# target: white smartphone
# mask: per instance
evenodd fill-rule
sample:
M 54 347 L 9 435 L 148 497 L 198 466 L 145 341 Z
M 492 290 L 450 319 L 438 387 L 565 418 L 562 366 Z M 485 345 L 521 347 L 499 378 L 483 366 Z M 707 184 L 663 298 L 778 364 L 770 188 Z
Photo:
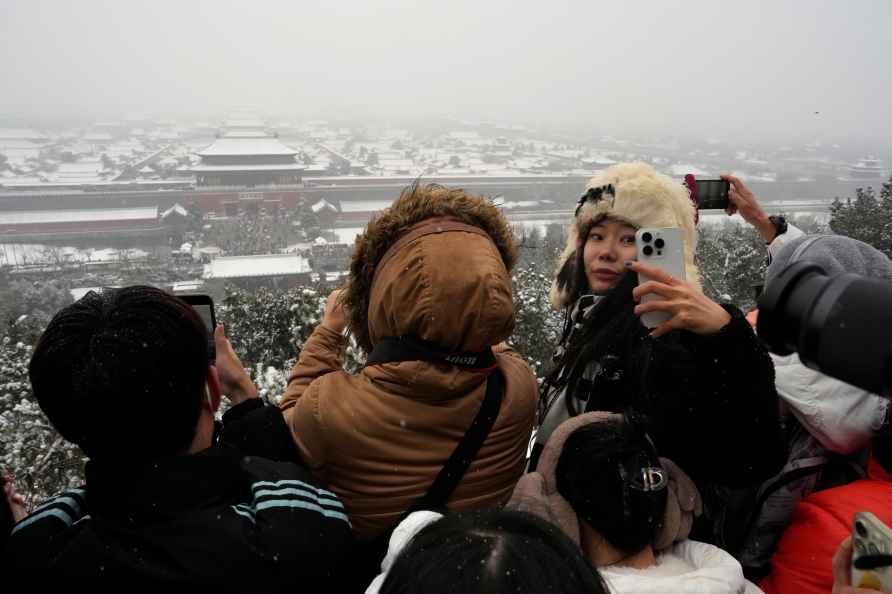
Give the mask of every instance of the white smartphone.
M 886 565 L 877 567 L 873 561 L 878 559 L 878 555 L 892 555 L 892 530 L 870 512 L 857 512 L 854 517 L 852 539 L 853 550 L 852 559 L 852 585 L 858 587 L 885 591 L 892 590 L 892 566 Z
M 661 270 L 680 280 L 685 281 L 684 250 L 682 235 L 680 228 L 641 228 L 636 233 L 637 260 L 642 263 Z M 654 328 L 671 318 L 670 312 L 655 311 L 646 313 L 641 315 L 641 322 L 648 328 Z M 642 297 L 641 302 L 645 303 L 651 301 L 665 299 L 656 293 L 648 293 Z M 644 274 L 639 274 L 639 286 L 652 279 Z

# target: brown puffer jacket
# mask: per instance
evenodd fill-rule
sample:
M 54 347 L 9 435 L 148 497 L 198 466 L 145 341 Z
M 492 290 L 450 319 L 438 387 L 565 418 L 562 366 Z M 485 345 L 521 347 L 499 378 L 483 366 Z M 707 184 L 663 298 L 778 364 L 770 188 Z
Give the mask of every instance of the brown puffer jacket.
M 291 374 L 281 407 L 304 461 L 343 500 L 357 535 L 368 539 L 393 526 L 413 501 L 424 494 L 477 414 L 485 393 L 486 375 L 448 365 L 416 361 L 370 365 L 354 376 L 340 370 L 340 355 L 345 345 L 343 335 L 321 324 L 309 338 Z M 367 350 L 380 338 L 411 335 L 455 351 L 478 351 L 507 339 L 515 325 L 509 271 L 516 249 L 502 214 L 485 199 L 471 197 L 460 191 L 430 186 L 408 191 L 367 228 L 354 253 L 345 307 L 352 331 Z M 463 510 L 506 503 L 524 470 L 526 449 L 533 425 L 538 392 L 536 378 L 521 357 L 503 344 L 493 349 L 505 380 L 505 392 L 497 422 L 449 501 L 450 509 Z

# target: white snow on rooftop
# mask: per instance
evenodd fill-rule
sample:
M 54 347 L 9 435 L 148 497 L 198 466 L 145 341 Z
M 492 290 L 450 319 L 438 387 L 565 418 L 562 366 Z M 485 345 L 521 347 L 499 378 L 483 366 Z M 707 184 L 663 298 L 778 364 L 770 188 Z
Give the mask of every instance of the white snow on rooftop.
M 264 128 L 266 124 L 264 121 L 258 118 L 232 118 L 225 120 L 223 126 L 227 128 Z
M 340 201 L 341 212 L 375 212 L 382 210 L 391 206 L 392 201 L 386 200 L 352 200 L 348 201 Z
M 235 156 L 258 155 L 296 155 L 298 151 L 287 146 L 277 139 L 271 138 L 219 138 L 215 142 L 198 153 L 201 157 L 212 156 Z
M 188 216 L 188 213 L 185 208 L 178 203 L 176 203 L 171 207 L 166 210 L 161 214 L 161 218 L 164 219 L 173 214 L 177 214 L 184 217 Z
M 107 221 L 142 220 L 158 220 L 158 207 L 146 207 L 105 209 L 71 210 L 12 211 L 0 211 L 0 226 L 5 225 L 38 224 Z
M 220 279 L 250 277 L 281 276 L 309 273 L 311 269 L 307 259 L 293 253 L 291 254 L 276 254 L 226 257 L 218 257 L 205 266 L 203 275 L 204 279 Z
M 226 165 L 202 164 L 186 168 L 187 171 L 198 173 L 245 171 L 302 171 L 307 168 L 295 161 L 293 164 L 267 164 L 245 165 Z
M 321 199 L 315 203 L 311 206 L 311 210 L 315 213 L 317 213 L 323 210 L 329 210 L 337 212 L 337 208 L 325 199 Z
M 0 128 L 0 139 L 11 139 L 34 140 L 46 140 L 48 136 L 32 129 L 12 128 Z
M 710 175 L 709 173 L 691 164 L 686 164 L 683 163 L 670 166 L 669 171 L 671 175 L 681 177 L 689 173 L 693 174 L 697 177 L 705 177 Z M 718 177 L 718 174 L 712 174 L 713 177 Z
M 336 228 L 332 230 L 338 238 L 339 242 L 350 245 L 354 244 L 357 236 L 363 233 L 365 229 L 361 227 L 352 227 L 350 228 Z
M 539 206 L 540 201 L 509 201 L 497 205 L 504 209 L 529 208 Z

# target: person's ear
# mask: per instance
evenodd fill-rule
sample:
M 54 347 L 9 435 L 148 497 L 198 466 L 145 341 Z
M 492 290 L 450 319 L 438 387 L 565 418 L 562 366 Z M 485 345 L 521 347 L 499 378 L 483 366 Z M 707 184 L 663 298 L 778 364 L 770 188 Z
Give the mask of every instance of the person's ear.
M 207 375 L 206 388 L 208 397 L 208 401 L 202 405 L 210 407 L 210 412 L 215 413 L 220 406 L 221 398 L 221 393 L 220 382 L 217 370 L 214 366 L 210 365 L 207 369 Z

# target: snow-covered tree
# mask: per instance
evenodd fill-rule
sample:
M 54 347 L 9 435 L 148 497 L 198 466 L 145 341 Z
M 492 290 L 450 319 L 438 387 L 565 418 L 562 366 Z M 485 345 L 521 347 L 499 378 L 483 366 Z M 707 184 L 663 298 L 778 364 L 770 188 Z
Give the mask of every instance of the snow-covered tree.
M 560 337 L 561 325 L 561 315 L 551 307 L 548 294 L 551 283 L 550 275 L 532 265 L 515 270 L 512 278 L 514 295 L 515 321 L 515 329 L 508 341 L 509 345 L 525 358 L 537 377 L 543 377 L 550 367 L 553 350 Z
M 763 283 L 767 258 L 766 245 L 753 227 L 728 221 L 720 225 L 701 226 L 696 257 L 703 279 L 703 288 L 707 295 L 714 300 L 722 302 L 731 302 L 745 311 L 755 308 L 755 286 Z
M 0 323 L 0 333 L 16 343 L 20 341 L 27 345 L 33 345 L 55 313 L 73 301 L 64 283 L 56 281 L 43 281 L 11 280 L 8 275 L 0 275 Z
M 250 370 L 253 379 L 264 399 L 272 403 L 278 403 L 287 381 L 287 376 L 305 342 L 322 318 L 327 292 L 305 287 L 297 287 L 285 291 L 262 288 L 256 291 L 246 291 L 228 287 L 224 300 L 217 311 L 219 320 L 226 328 L 226 334 L 245 367 Z M 344 369 L 349 372 L 355 372 L 364 363 L 364 357 L 351 337 L 345 350 Z
M 878 197 L 872 187 L 858 188 L 854 200 L 848 198 L 844 202 L 838 198 L 832 203 L 830 226 L 835 233 L 864 241 L 892 258 L 892 177 L 890 181 L 883 183 Z
M 33 395 L 27 371 L 32 350 L 30 346 L 11 340 L 8 336 L 0 339 L 0 470 L 13 474 L 17 491 L 23 495 L 30 509 L 45 499 L 61 491 L 83 483 L 84 456 L 77 447 L 63 439 L 53 428 L 39 407 Z

